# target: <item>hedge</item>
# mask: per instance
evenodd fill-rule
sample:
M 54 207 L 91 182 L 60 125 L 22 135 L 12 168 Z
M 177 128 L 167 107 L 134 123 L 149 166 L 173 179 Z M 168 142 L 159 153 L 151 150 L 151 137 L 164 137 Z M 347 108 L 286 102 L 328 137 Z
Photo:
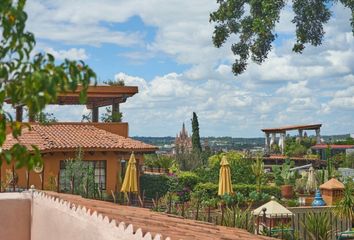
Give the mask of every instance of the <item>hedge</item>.
M 160 197 L 164 195 L 168 192 L 169 184 L 169 177 L 165 175 L 154 175 L 146 174 L 141 176 L 140 177 L 140 187 L 141 193 L 145 192 L 144 193 L 145 198 L 150 199 L 154 198 L 156 197 L 156 193 L 158 193 L 159 197 Z
M 186 187 L 192 190 L 193 190 L 195 186 L 196 186 L 199 181 L 200 183 L 200 178 L 194 172 L 184 171 L 185 172 L 181 172 L 177 175 L 178 179 L 178 184 L 180 188 L 182 188 Z
M 209 195 L 215 197 L 217 196 L 218 188 L 218 184 L 210 183 L 200 183 L 195 186 L 194 191 L 199 191 L 204 190 L 211 194 Z M 238 184 L 237 185 L 233 185 L 233 191 L 237 193 L 241 193 L 245 196 L 249 196 L 250 192 L 256 191 L 256 185 Z M 275 186 L 261 186 L 261 192 L 264 193 L 271 195 L 269 196 L 274 196 L 278 198 L 280 198 L 281 194 L 280 188 Z

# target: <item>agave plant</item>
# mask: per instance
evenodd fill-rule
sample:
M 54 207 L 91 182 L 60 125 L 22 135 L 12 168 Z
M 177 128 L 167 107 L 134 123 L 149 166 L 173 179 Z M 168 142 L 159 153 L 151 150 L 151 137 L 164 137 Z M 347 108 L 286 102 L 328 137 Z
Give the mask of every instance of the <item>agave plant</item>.
M 301 223 L 307 234 L 311 240 L 331 240 L 332 238 L 332 226 L 331 226 L 329 214 L 327 212 L 317 213 L 309 212 Z
M 231 208 L 226 208 L 224 214 L 224 220 L 223 224 L 224 226 L 233 227 L 244 229 L 248 231 L 249 232 L 253 232 L 254 234 L 254 217 L 250 210 L 250 206 L 246 209 L 242 209 L 236 206 Z

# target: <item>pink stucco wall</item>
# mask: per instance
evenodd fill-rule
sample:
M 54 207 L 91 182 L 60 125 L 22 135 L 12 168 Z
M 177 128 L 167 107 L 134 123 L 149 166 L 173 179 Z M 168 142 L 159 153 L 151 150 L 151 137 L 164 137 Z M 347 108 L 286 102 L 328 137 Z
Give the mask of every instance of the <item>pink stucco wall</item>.
M 30 193 L 0 193 L 0 240 L 97 240 L 153 240 L 160 240 L 160 233 L 153 237 L 148 232 L 143 236 L 141 229 L 137 229 L 130 225 L 113 221 L 109 221 L 109 219 L 87 209 L 81 206 L 77 207 L 68 202 L 53 198 L 42 193 L 34 192 Z
M 30 197 L 24 194 L 16 193 L 0 193 L 0 239 L 7 240 L 30 240 L 30 227 L 31 205 Z

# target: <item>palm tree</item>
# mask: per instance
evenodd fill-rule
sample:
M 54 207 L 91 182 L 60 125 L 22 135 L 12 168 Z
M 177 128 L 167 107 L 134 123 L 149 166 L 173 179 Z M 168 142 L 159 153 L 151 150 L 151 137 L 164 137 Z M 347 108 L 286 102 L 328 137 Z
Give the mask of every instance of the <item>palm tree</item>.
M 354 206 L 354 195 L 353 197 L 354 191 L 354 184 L 352 180 L 348 180 L 346 184 L 345 183 L 345 188 L 343 193 L 343 197 L 337 204 L 334 210 L 335 213 L 337 217 L 344 219 L 348 219 L 348 224 L 349 224 L 348 228 L 352 227 L 351 226 L 354 215 L 354 210 L 353 212 Z

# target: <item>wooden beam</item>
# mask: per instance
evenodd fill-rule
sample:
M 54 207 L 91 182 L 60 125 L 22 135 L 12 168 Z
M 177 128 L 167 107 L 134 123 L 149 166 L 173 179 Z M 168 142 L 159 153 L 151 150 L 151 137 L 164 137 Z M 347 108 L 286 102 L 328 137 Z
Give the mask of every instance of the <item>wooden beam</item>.
M 17 106 L 16 109 L 16 121 L 18 122 L 22 122 L 23 120 L 23 107 L 21 106 Z
M 99 108 L 98 107 L 94 107 L 93 109 L 92 107 L 92 122 L 98 122 L 99 114 Z

